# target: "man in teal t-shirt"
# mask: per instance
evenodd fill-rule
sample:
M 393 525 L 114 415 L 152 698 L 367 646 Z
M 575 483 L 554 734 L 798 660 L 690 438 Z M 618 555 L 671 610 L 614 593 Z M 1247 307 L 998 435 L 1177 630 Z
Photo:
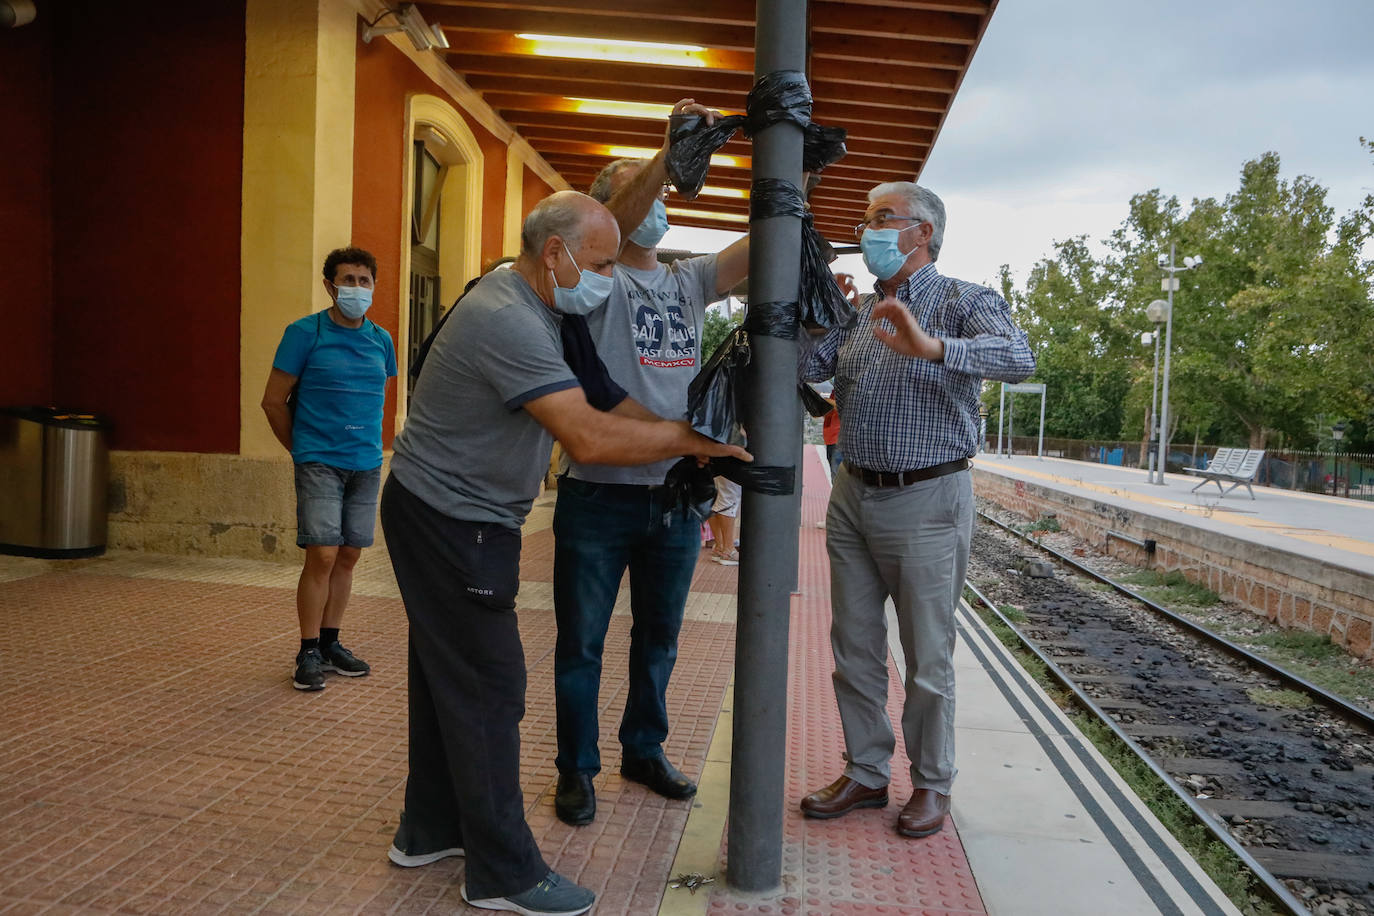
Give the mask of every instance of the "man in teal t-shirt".
M 334 305 L 288 325 L 275 356 L 261 405 L 276 436 L 291 453 L 294 462 L 299 545 L 307 552 L 296 595 L 301 641 L 292 684 L 298 690 L 323 690 L 326 669 L 351 677 L 367 675 L 371 668 L 338 642 L 339 627 L 351 593 L 352 576 L 362 548 L 372 545 L 382 460 L 381 427 L 388 381 L 398 373 L 391 335 L 366 318 L 375 282 L 376 260 L 368 251 L 352 247 L 332 250 L 323 266 L 324 285 Z

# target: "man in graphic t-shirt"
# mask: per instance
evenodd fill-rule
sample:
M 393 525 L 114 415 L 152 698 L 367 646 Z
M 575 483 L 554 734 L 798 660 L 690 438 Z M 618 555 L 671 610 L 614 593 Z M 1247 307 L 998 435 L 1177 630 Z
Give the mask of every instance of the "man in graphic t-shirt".
M 691 797 L 697 787 L 665 758 L 662 746 L 669 730 L 665 694 L 674 664 L 687 595 L 700 549 L 699 522 L 682 511 L 666 513 L 671 497 L 662 485 L 674 459 L 629 467 L 615 467 L 575 462 L 559 484 L 555 520 L 554 592 L 558 632 L 555 661 L 559 779 L 555 805 L 558 816 L 568 824 L 585 825 L 595 818 L 594 776 L 600 771 L 598 702 L 604 642 L 621 578 L 629 568 L 633 622 L 626 703 L 618 734 L 622 748 L 621 775 L 673 800 Z M 597 351 L 612 377 L 637 401 L 661 417 L 685 418 L 688 386 L 702 366 L 700 343 L 706 306 L 722 298 L 748 274 L 748 236 L 717 254 L 659 264 L 656 247 L 668 228 L 664 202 L 665 148 L 650 160 L 621 159 L 606 166 L 589 189 L 590 196 L 606 203 L 620 225 L 623 242 L 608 303 L 587 318 Z M 716 114 L 689 99 L 678 103 L 673 113 L 701 114 L 710 122 Z
M 293 679 L 295 689 L 306 691 L 324 690 L 326 669 L 350 677 L 367 676 L 371 667 L 339 643 L 339 630 L 351 592 L 353 571 L 363 548 L 372 545 L 382 460 L 381 427 L 387 384 L 398 372 L 391 335 L 364 316 L 371 304 L 376 275 L 375 257 L 359 247 L 332 250 L 323 265 L 324 285 L 333 302 L 330 308 L 288 324 L 277 351 L 261 405 L 276 436 L 294 458 L 299 546 L 307 552 L 298 585 L 297 606 L 301 638 Z M 294 404 L 287 403 L 294 388 Z

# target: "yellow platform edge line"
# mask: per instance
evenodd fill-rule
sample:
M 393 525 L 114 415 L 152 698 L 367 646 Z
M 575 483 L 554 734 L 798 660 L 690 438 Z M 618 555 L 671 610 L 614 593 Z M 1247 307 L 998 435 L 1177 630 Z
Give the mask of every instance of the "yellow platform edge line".
M 714 889 L 724 883 L 724 875 L 720 868 L 721 848 L 728 813 L 732 746 L 734 677 L 726 689 L 691 811 L 688 816 L 668 880 L 680 875 L 697 873 L 716 879 L 714 883 L 692 893 L 685 888 L 665 888 L 657 916 L 705 916 Z

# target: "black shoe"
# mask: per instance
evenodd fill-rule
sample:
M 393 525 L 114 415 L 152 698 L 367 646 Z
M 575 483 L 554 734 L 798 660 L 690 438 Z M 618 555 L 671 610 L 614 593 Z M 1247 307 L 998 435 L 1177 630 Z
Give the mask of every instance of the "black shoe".
M 370 671 L 370 666 L 364 661 L 357 658 L 337 640 L 327 646 L 322 646 L 320 650 L 323 669 L 336 672 L 344 676 L 353 677 L 366 676 Z
M 555 800 L 556 815 L 565 823 L 575 826 L 581 826 L 591 823 L 595 816 L 596 802 L 593 784 L 593 775 L 589 773 L 574 773 L 559 775 Z
M 323 669 L 323 662 L 320 652 L 316 649 L 309 649 L 300 652 L 296 658 L 296 667 L 293 678 L 293 685 L 296 689 L 304 691 L 319 691 L 325 688 Z
M 697 787 L 676 768 L 662 756 L 650 758 L 626 758 L 622 760 L 620 773 L 624 778 L 643 784 L 656 793 L 668 798 L 677 800 L 689 798 L 696 793 Z

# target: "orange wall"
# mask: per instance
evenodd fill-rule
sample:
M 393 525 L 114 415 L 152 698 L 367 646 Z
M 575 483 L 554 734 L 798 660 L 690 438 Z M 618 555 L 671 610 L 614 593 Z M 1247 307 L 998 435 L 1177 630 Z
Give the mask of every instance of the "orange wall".
M 447 93 L 387 41 L 357 42 L 357 48 L 354 166 L 353 243 L 371 251 L 377 258 L 379 275 L 376 295 L 369 316 L 399 341 L 399 313 L 395 279 L 399 269 L 402 243 L 409 242 L 401 227 L 405 183 L 404 164 L 407 96 L 420 93 L 447 98 Z M 505 145 L 474 120 L 465 118 L 484 153 L 481 252 L 482 263 L 501 255 L 501 224 L 505 195 Z M 468 278 L 443 278 L 442 300 L 450 303 L 461 291 Z M 394 432 L 394 388 L 385 413 L 384 440 L 389 444 Z
M 473 129 L 484 158 L 483 183 L 484 204 L 482 212 L 481 261 L 483 267 L 506 255 L 517 255 L 518 251 L 504 252 L 504 221 L 508 146 L 473 122 L 469 122 Z
M 51 255 L 51 40 L 49 20 L 41 16 L 30 26 L 0 31 L 0 95 L 4 100 L 3 166 L 0 170 L 0 252 L 4 253 L 4 280 L 0 287 L 0 315 L 4 316 L 6 342 L 0 349 L 0 405 L 49 404 L 52 400 L 52 340 L 53 318 Z

